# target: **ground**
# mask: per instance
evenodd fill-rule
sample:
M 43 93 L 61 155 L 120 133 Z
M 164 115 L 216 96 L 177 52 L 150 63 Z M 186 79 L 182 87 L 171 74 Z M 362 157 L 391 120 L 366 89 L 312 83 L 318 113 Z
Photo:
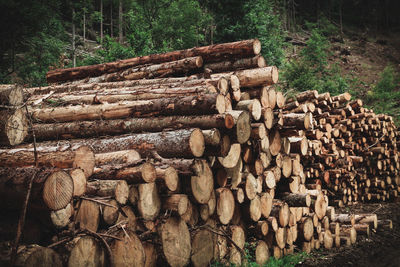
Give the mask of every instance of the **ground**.
M 358 235 L 356 244 L 351 247 L 347 247 L 335 248 L 329 251 L 325 250 L 317 251 L 312 252 L 311 257 L 296 266 L 361 266 L 365 267 L 374 266 L 400 266 L 400 202 L 395 203 L 365 204 L 360 204 L 348 207 L 336 212 L 357 213 L 366 213 L 375 212 L 378 216 L 378 220 L 383 219 L 391 219 L 393 222 L 393 230 L 377 229 L 375 233 L 371 232 L 370 238 Z

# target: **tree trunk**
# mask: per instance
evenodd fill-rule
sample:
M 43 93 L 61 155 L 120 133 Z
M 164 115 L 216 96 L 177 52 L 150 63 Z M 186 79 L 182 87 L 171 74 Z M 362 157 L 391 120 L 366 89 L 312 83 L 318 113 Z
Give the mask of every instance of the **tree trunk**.
M 247 40 L 230 43 L 213 45 L 209 46 L 192 48 L 191 49 L 169 52 L 162 54 L 158 54 L 134 58 L 96 65 L 65 69 L 59 69 L 47 72 L 47 80 L 49 83 L 62 82 L 84 78 L 91 76 L 99 76 L 103 74 L 115 72 L 140 65 L 149 64 L 155 64 L 177 60 L 189 57 L 200 56 L 207 62 L 218 61 L 223 58 L 232 56 L 241 57 L 251 56 L 260 54 L 261 46 L 260 41 L 256 40 Z
M 122 151 L 118 151 L 106 153 L 95 154 L 95 166 L 109 165 L 128 164 L 134 164 L 140 161 L 141 157 L 139 153 L 135 150 L 120 150 Z
M 226 188 L 220 188 L 216 190 L 217 200 L 217 214 L 220 222 L 225 225 L 229 223 L 233 216 L 235 207 L 235 202 L 234 197 L 230 189 Z
M 37 140 L 53 140 L 77 138 L 85 138 L 101 136 L 126 134 L 127 133 L 154 132 L 162 132 L 164 129 L 175 130 L 187 128 L 196 128 L 207 129 L 216 128 L 221 129 L 234 127 L 234 120 L 231 114 L 223 114 L 204 115 L 182 116 L 172 116 L 152 118 L 131 118 L 112 120 L 86 121 L 81 121 L 61 123 L 37 124 L 33 125 Z M 32 140 L 32 136 L 26 139 Z
M 122 0 L 119 0 L 119 13 L 118 11 L 119 16 L 118 21 L 119 37 L 119 43 L 122 44 L 123 42 L 123 13 Z
M 75 24 L 74 19 L 75 21 L 75 10 L 76 9 L 72 8 L 72 49 L 73 63 L 73 67 L 76 67 L 76 52 L 75 35 Z
M 93 105 L 74 106 L 50 108 L 36 109 L 31 110 L 32 119 L 38 122 L 63 122 L 85 120 L 92 120 L 115 119 L 129 117 L 146 117 L 160 115 L 194 115 L 220 113 L 225 113 L 225 99 L 222 95 L 216 94 L 182 97 L 163 98 L 150 100 L 129 101 L 121 103 Z
M 100 44 L 103 44 L 103 0 L 100 0 Z M 49 83 L 52 81 L 48 81 Z

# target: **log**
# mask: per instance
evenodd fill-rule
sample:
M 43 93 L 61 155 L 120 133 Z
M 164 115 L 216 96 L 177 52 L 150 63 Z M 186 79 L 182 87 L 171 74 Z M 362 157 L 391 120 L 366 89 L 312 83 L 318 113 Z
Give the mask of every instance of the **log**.
M 73 181 L 73 196 L 75 197 L 79 197 L 83 195 L 86 191 L 86 189 L 87 181 L 86 176 L 83 170 L 79 168 L 75 169 L 73 169 L 69 171 L 69 175 L 70 175 Z
M 262 55 L 258 55 L 253 57 L 247 58 L 233 59 L 219 62 L 204 64 L 204 69 L 208 71 L 209 70 L 213 73 L 218 73 L 222 72 L 233 71 L 241 69 L 260 68 L 266 67 L 266 63 L 264 57 L 260 56 Z
M 139 212 L 141 216 L 145 220 L 154 220 L 158 215 L 160 211 L 161 207 L 161 202 L 158 191 L 157 192 L 157 187 L 156 183 L 148 183 L 144 184 L 140 184 L 138 187 L 139 194 L 139 198 L 137 206 Z
M 38 266 L 42 267 L 49 266 L 54 266 L 59 267 L 63 266 L 62 260 L 61 256 L 52 249 L 44 247 L 37 245 L 30 245 L 23 248 L 18 252 L 14 267 L 29 267 Z
M 123 70 L 116 72 L 105 74 L 95 77 L 88 77 L 87 79 L 75 81 L 75 83 L 94 83 L 109 82 L 127 80 L 150 79 L 159 77 L 174 76 L 172 75 L 183 74 L 198 69 L 203 66 L 203 59 L 200 57 L 189 57 L 178 60 L 157 64 L 141 66 L 133 67 Z
M 161 227 L 161 231 L 162 251 L 165 258 L 167 262 L 170 266 L 184 266 L 189 264 L 191 253 L 191 241 L 190 234 L 188 228 L 186 224 L 182 219 L 170 217 Z
M 124 227 L 129 230 L 134 231 L 136 231 L 138 227 L 137 228 L 138 223 L 137 218 L 132 209 L 130 206 L 122 206 L 119 212 L 117 220 L 115 224 L 117 224 Z
M 314 232 L 314 227 L 312 219 L 309 217 L 303 217 L 303 219 L 299 222 L 298 227 L 299 231 L 298 231 L 300 239 L 301 237 L 303 241 L 310 241 L 313 236 Z
M 52 223 L 56 228 L 60 229 L 65 227 L 71 222 L 70 219 L 73 214 L 73 208 L 71 204 L 69 204 L 64 208 L 59 210 L 53 211 L 50 212 L 50 218 L 52 222 Z
M 140 155 L 137 151 L 133 150 L 123 150 L 119 151 L 111 152 L 107 153 L 103 153 L 95 154 L 95 166 L 107 165 L 116 164 L 133 164 L 141 160 L 141 156 Z
M 191 244 L 192 248 L 191 255 L 191 262 L 195 267 L 199 267 L 208 266 L 212 261 L 214 254 L 214 249 L 213 234 L 209 231 L 205 229 L 201 229 L 203 230 L 196 231 L 193 235 Z
M 91 177 L 91 179 L 102 180 L 107 180 L 111 178 L 118 180 L 125 180 L 130 183 L 144 183 L 142 182 L 150 183 L 156 181 L 156 170 L 154 166 L 150 163 L 146 162 L 146 163 L 133 164 L 107 165 L 102 166 L 98 167 L 94 170 L 94 174 Z
M 172 158 L 174 157 L 185 158 L 201 157 L 204 151 L 204 137 L 200 129 L 188 129 L 173 131 L 169 131 L 153 133 L 124 135 L 111 138 L 87 139 L 79 139 L 60 142 L 46 142 L 46 148 L 58 145 L 60 147 L 72 147 L 72 149 L 84 145 L 91 147 L 95 153 L 102 153 L 134 149 L 138 151 L 141 156 L 153 156 L 155 151 L 161 156 L 165 158 Z
M 157 252 L 155 245 L 150 242 L 142 242 L 143 247 L 145 252 L 145 267 L 156 267 L 157 265 L 157 261 L 158 257 Z
M 260 120 L 262 112 L 262 109 L 260 101 L 256 99 L 251 99 L 253 100 L 245 100 L 239 101 L 236 105 L 235 109 L 238 110 L 244 110 L 249 112 L 254 120 L 256 121 Z
M 70 175 L 63 171 L 56 171 L 49 176 L 44 183 L 43 188 L 43 199 L 47 207 L 52 210 L 59 210 L 64 208 L 71 202 L 73 195 L 74 190 L 73 185 L 74 187 L 73 181 Z
M 217 215 L 218 217 L 220 222 L 225 225 L 229 223 L 233 216 L 234 211 L 235 207 L 235 201 L 232 192 L 227 188 L 219 188 L 216 190 L 217 200 Z
M 50 70 L 46 76 L 48 83 L 63 82 L 93 76 L 98 76 L 105 73 L 111 73 L 131 67 L 152 63 L 153 64 L 166 62 L 180 59 L 188 57 L 201 56 L 205 62 L 209 62 L 213 60 L 219 61 L 224 58 L 231 58 L 233 54 L 242 57 L 251 56 L 260 54 L 261 44 L 257 39 L 240 41 L 231 43 L 211 45 L 212 46 L 198 47 L 184 50 L 169 52 L 162 54 L 158 54 L 133 58 L 119 61 L 95 65 L 65 69 Z
M 77 138 L 97 137 L 103 135 L 119 135 L 129 133 L 154 132 L 160 132 L 166 129 L 175 130 L 189 128 L 212 129 L 210 128 L 227 129 L 233 128 L 235 124 L 234 120 L 230 114 L 215 114 L 211 115 L 181 116 L 171 116 L 152 118 L 131 118 L 111 120 L 89 121 L 79 121 L 60 123 L 34 124 L 33 126 L 37 140 L 53 140 Z M 31 136 L 26 140 L 33 140 Z
M 43 146 L 40 144 L 36 144 L 37 158 L 37 164 L 35 161 L 34 150 L 31 145 L 18 148 L 8 149 L 0 149 L 0 166 L 5 167 L 16 167 L 35 166 L 52 167 L 63 169 L 72 168 L 81 168 L 87 177 L 92 174 L 95 162 L 94 153 L 88 146 L 78 146 L 74 148 L 55 146 Z
M 112 243 L 110 247 L 112 252 L 112 261 L 111 266 L 137 266 L 137 267 L 145 265 L 145 252 L 142 244 L 140 240 L 137 235 L 133 232 L 128 230 L 129 231 L 120 231 L 117 236 L 121 239 L 115 239 L 113 243 Z
M 276 156 L 280 152 L 282 144 L 282 142 L 279 131 L 275 129 L 270 132 L 269 136 L 270 152 L 272 156 Z
M 284 114 L 283 117 L 284 123 L 284 127 L 296 127 L 296 129 L 303 130 L 307 130 L 311 128 L 313 124 L 312 115 L 313 114 L 309 112 L 307 113 L 292 113 Z
M 65 106 L 70 105 L 79 105 L 86 104 L 90 105 L 94 104 L 111 103 L 115 103 L 125 101 L 132 101 L 157 99 L 165 97 L 169 98 L 173 97 L 192 96 L 213 93 L 218 93 L 218 90 L 211 84 L 207 84 L 203 85 L 195 86 L 184 88 L 186 87 L 168 87 L 167 85 L 160 88 L 153 85 L 138 87 L 128 87 L 101 89 L 89 90 L 73 92 L 49 94 L 44 96 L 42 95 L 35 95 L 30 97 L 27 102 L 30 107 L 47 107 L 59 105 Z M 42 100 L 39 104 L 38 102 Z
M 311 204 L 311 198 L 309 194 L 298 194 L 286 193 L 281 196 L 281 199 L 287 203 L 290 207 L 309 207 Z
M 238 143 L 242 144 L 248 141 L 249 137 L 250 139 L 251 131 L 250 114 L 246 111 L 230 111 L 226 113 L 230 114 L 233 117 L 234 121 L 235 128 L 234 129 L 234 138 Z
M 17 145 L 22 143 L 26 138 L 28 134 L 28 122 L 25 110 L 21 108 L 21 109 L 0 110 L 0 118 L 1 116 L 0 125 L 0 145 L 11 146 Z
M 5 106 L 14 107 L 22 105 L 24 102 L 24 95 L 23 88 L 20 86 L 16 84 L 3 84 L 5 85 L 0 85 L 0 105 Z
M 174 167 L 168 166 L 165 168 L 156 168 L 156 175 L 158 180 L 162 180 L 165 185 L 166 185 L 167 189 L 171 191 L 172 192 L 177 191 L 179 186 L 179 176 L 178 172 Z
M 78 208 L 75 220 L 80 229 L 86 229 L 91 231 L 96 232 L 99 226 L 100 220 L 100 208 L 98 203 L 90 200 L 83 199 L 78 205 Z
M 115 119 L 129 117 L 145 117 L 159 115 L 192 115 L 215 114 L 220 114 L 225 112 L 225 96 L 217 94 L 208 94 L 204 95 L 164 98 L 148 100 L 126 101 L 119 103 L 92 105 L 87 105 L 60 107 L 32 109 L 30 111 L 33 120 L 37 122 L 64 122 L 88 120 Z
M 106 202 L 107 203 L 112 206 L 108 206 L 108 205 L 103 208 L 102 213 L 103 221 L 108 225 L 114 225 L 117 221 L 119 214 L 118 202 L 116 200 L 112 199 Z
M 276 199 L 274 199 L 272 204 L 271 215 L 277 218 L 278 218 L 279 224 L 281 227 L 285 227 L 287 226 L 289 222 L 290 212 L 288 204 L 280 200 Z
M 218 157 L 218 160 L 221 165 L 226 168 L 234 168 L 238 163 L 240 158 L 241 152 L 241 148 L 240 144 L 234 143 L 236 144 L 232 144 L 229 151 L 227 156 L 223 157 Z
M 260 239 L 257 243 L 255 251 L 255 257 L 256 263 L 261 266 L 262 266 L 268 261 L 270 256 L 269 251 L 268 245 L 263 241 L 261 240 Z
M 80 237 L 73 241 L 73 246 L 69 255 L 67 265 L 68 263 L 68 267 L 81 266 L 107 266 L 108 262 L 107 261 L 106 252 L 102 244 L 97 240 L 93 237 L 89 236 Z
M 216 79 L 222 76 L 236 75 L 239 79 L 241 87 L 254 87 L 261 86 L 270 85 L 274 84 L 278 82 L 278 69 L 274 66 L 268 67 L 251 69 L 241 70 L 230 73 L 212 74 L 211 77 L 212 79 Z
M 93 181 L 89 181 L 87 184 L 86 192 L 88 195 L 106 197 L 110 197 L 114 198 L 119 204 L 123 205 L 127 202 L 129 195 L 129 186 L 125 180 L 97 180 Z M 108 176 L 111 177 L 113 176 Z
M 186 213 L 188 208 L 188 196 L 184 194 L 175 194 L 171 195 L 162 201 L 163 209 L 167 210 L 171 210 L 177 212 L 180 216 Z

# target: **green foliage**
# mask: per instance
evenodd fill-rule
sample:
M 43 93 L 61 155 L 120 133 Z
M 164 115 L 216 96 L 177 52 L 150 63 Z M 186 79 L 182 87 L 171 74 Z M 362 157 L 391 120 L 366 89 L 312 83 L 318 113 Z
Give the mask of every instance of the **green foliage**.
M 316 90 L 320 92 L 329 92 L 334 95 L 341 94 L 349 89 L 348 81 L 341 75 L 339 67 L 333 64 L 329 64 L 328 60 L 329 54 L 329 42 L 319 29 L 312 29 L 310 37 L 306 44 L 306 47 L 301 50 L 300 57 L 287 63 L 283 71 L 282 77 L 286 83 L 286 90 L 293 89 L 298 92 L 308 90 Z
M 127 47 L 119 43 L 110 37 L 109 36 L 105 36 L 103 40 L 103 44 L 102 48 L 96 51 L 98 54 L 103 60 L 103 62 L 109 62 L 127 58 L 134 57 L 135 55 L 133 51 L 130 47 Z
M 244 6 L 246 12 L 242 32 L 245 33 L 244 38 L 258 38 L 262 45 L 262 54 L 267 59 L 269 64 L 272 65 L 281 66 L 284 58 L 283 41 L 283 34 L 281 27 L 279 16 L 274 14 L 271 0 L 256 0 L 247 2 Z
M 62 39 L 64 38 L 59 34 L 64 32 L 59 20 L 52 20 L 44 29 L 35 36 L 26 40 L 25 44 L 28 49 L 22 58 L 18 59 L 15 63 L 19 78 L 22 79 L 22 83 L 34 86 L 39 86 L 46 83 L 46 74 L 48 71 L 50 66 L 57 66 L 59 62 L 59 59 L 63 51 L 66 44 Z
M 306 63 L 317 70 L 315 71 L 324 71 L 328 63 L 328 58 L 329 44 L 327 39 L 321 33 L 317 28 L 316 28 L 311 31 L 311 35 L 307 43 L 306 47 L 302 50 L 300 54 L 302 57 L 303 61 L 308 62 Z
M 395 72 L 394 68 L 391 66 L 387 66 L 380 75 L 380 79 L 377 83 L 372 90 L 367 93 L 366 104 L 374 109 L 375 113 L 385 113 L 395 117 L 396 122 L 400 122 L 400 74 Z
M 310 256 L 304 252 L 300 252 L 302 253 L 297 253 L 285 256 L 280 259 L 275 259 L 274 257 L 270 257 L 270 259 L 266 263 L 261 266 L 264 267 L 293 267 L 304 260 Z M 255 253 L 256 247 L 255 243 L 248 244 L 246 241 L 244 249 L 244 257 L 242 267 L 259 267 L 260 265 L 255 262 Z M 227 265 L 217 262 L 211 264 L 212 267 L 222 267 Z M 230 264 L 229 266 L 234 267 L 234 264 Z

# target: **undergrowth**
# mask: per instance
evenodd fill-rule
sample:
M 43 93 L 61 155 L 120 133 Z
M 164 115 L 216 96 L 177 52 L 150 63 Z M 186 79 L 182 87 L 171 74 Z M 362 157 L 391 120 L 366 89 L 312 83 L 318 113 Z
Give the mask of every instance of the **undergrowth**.
M 307 253 L 303 252 L 296 253 L 285 256 L 279 259 L 275 259 L 272 255 L 267 262 L 262 265 L 259 265 L 255 260 L 255 244 L 246 242 L 244 250 L 244 259 L 241 267 L 256 267 L 260 266 L 264 267 L 292 267 L 303 261 L 310 256 Z M 221 267 L 226 266 L 237 267 L 238 265 L 231 264 L 229 265 L 218 262 L 211 264 L 212 267 Z

